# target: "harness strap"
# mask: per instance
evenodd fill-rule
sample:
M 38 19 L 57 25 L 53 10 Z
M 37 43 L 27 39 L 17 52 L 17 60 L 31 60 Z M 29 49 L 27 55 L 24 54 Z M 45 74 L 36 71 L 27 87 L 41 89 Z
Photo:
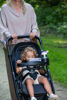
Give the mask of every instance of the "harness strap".
M 33 72 L 35 73 L 30 73 L 30 76 L 35 80 L 36 80 L 38 72 Z
M 27 70 L 27 68 L 25 68 L 19 73 L 18 78 L 23 81 L 27 75 L 29 75 L 35 80 L 37 77 L 38 72 L 31 73 L 29 72 L 23 76 L 24 75 L 22 75 L 25 70 Z
M 22 82 L 24 80 L 26 76 L 30 74 L 31 73 L 29 73 L 25 74 L 22 78 Z
M 23 76 L 22 73 L 26 70 L 28 69 L 26 68 L 25 68 L 17 75 L 17 79 L 24 80 L 24 78 L 30 73 L 28 73 Z

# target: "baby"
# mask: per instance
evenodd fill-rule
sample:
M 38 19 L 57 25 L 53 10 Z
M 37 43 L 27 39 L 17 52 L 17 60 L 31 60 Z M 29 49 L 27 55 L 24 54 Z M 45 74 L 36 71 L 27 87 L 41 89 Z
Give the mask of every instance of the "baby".
M 34 93 L 33 84 L 39 84 L 37 83 L 42 84 L 43 84 L 43 85 L 49 96 L 49 100 L 56 100 L 58 96 L 52 93 L 52 91 L 49 83 L 46 77 L 42 76 L 39 71 L 40 70 L 35 70 L 35 72 L 39 73 L 37 74 L 37 78 L 36 79 L 32 79 L 34 78 L 32 77 L 28 74 L 23 81 L 23 83 L 25 83 L 27 87 L 31 100 L 36 100 L 38 99 L 34 97 Z M 16 65 L 22 62 L 22 61 L 26 61 L 27 62 L 32 58 L 36 58 L 38 54 L 37 54 L 36 50 L 31 47 L 26 47 L 24 51 L 21 55 L 21 60 L 17 60 L 17 64 Z M 25 66 L 24 67 L 20 67 L 16 66 L 16 73 L 18 74 L 22 71 Z M 25 75 L 30 72 L 28 70 L 24 70 L 26 71 L 23 71 L 22 75 L 24 76 Z

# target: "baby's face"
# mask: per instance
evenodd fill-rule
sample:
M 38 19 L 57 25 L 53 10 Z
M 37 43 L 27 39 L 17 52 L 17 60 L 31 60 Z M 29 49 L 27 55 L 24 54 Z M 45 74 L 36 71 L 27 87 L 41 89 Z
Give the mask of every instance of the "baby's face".
M 29 58 L 35 58 L 35 56 L 33 52 L 32 51 L 28 51 L 26 54 L 25 60 L 28 61 L 31 59 Z

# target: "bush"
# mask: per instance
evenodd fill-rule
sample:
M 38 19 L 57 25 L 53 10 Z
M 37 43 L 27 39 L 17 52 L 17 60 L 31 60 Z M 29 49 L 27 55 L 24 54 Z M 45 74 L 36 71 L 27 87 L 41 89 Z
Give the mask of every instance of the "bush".
M 58 5 L 61 0 L 46 0 L 46 2 L 53 6 L 56 5 Z
M 62 24 L 64 25 L 59 26 L 57 30 L 58 34 L 62 34 L 67 37 L 67 24 Z
M 6 0 L 0 0 L 0 7 L 1 7 Z
M 67 7 L 67 4 L 62 3 L 57 6 L 52 6 L 54 7 L 49 6 L 45 7 L 40 7 L 39 5 L 39 7 L 35 9 L 37 16 L 37 20 L 39 25 L 41 26 L 49 24 L 53 23 L 51 24 L 58 25 L 60 22 L 62 25 L 65 20 L 67 23 L 67 9 L 66 11 Z
M 66 38 L 67 38 L 67 23 L 64 23 L 64 24 L 56 26 L 56 25 L 51 24 L 43 26 L 40 27 L 40 30 L 41 36 L 45 36 L 45 34 L 55 34 L 59 36 L 61 35 L 62 36 Z
M 60 5 L 54 6 L 49 6 L 51 5 L 45 6 L 46 5 L 42 6 L 39 6 L 35 8 L 35 9 L 37 16 L 37 17 L 38 24 L 41 28 L 42 26 L 41 33 L 42 36 L 46 34 L 46 33 L 50 33 L 48 34 L 53 33 L 59 35 L 61 34 L 65 36 L 66 37 L 67 37 L 67 3 L 61 2 L 63 3 L 58 4 Z M 63 23 L 65 23 L 66 21 L 66 24 Z
M 56 34 L 57 32 L 57 26 L 56 26 L 52 24 L 48 24 L 50 25 L 41 26 L 40 29 L 41 36 L 45 36 L 45 34 Z

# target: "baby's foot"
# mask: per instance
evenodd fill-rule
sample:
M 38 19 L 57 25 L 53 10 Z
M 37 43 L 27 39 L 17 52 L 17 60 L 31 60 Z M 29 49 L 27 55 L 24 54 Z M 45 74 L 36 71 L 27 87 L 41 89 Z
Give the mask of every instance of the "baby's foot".
M 34 97 L 32 97 L 31 100 L 38 100 Z
M 55 100 L 59 97 L 57 95 L 53 94 L 52 93 L 49 97 L 49 100 Z

